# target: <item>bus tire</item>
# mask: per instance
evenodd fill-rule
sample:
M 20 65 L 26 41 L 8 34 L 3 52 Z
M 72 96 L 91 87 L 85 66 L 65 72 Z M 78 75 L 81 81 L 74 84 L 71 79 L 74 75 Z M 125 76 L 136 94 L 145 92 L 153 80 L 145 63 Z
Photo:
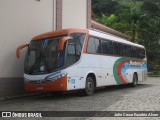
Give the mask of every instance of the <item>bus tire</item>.
M 85 90 L 85 94 L 86 96 L 90 96 L 93 95 L 95 88 L 94 82 L 92 77 L 87 77 L 86 82 Z
M 134 73 L 133 76 L 133 82 L 131 84 L 132 87 L 136 87 L 138 83 L 138 77 L 136 73 Z

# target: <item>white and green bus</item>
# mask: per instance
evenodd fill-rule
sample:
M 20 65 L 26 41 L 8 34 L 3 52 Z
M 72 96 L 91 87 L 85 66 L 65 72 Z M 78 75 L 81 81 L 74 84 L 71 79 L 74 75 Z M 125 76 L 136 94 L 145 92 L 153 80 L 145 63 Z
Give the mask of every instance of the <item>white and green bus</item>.
M 33 38 L 30 43 L 20 46 L 17 50 L 17 57 L 21 56 L 20 55 L 20 50 L 25 47 L 29 48 L 28 49 L 26 55 L 24 69 L 24 82 L 26 90 L 32 92 L 46 92 L 63 91 L 80 90 L 84 90 L 86 95 L 93 95 L 95 88 L 105 86 L 126 84 L 130 84 L 133 86 L 137 86 L 137 83 L 143 81 L 147 79 L 147 61 L 146 54 L 144 46 L 137 44 L 131 42 L 119 37 L 106 33 L 101 32 L 99 31 L 83 29 L 64 29 L 39 35 Z

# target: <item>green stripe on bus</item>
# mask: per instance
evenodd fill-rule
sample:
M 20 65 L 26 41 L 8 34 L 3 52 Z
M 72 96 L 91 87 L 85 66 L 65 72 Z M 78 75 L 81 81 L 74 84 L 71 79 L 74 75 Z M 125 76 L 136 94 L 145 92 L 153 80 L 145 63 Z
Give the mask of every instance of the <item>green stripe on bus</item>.
M 121 82 L 119 75 L 118 74 L 118 65 L 125 60 L 138 60 L 140 59 L 132 58 L 121 58 L 117 60 L 116 61 L 113 68 L 113 72 L 115 80 L 116 81 L 118 85 L 122 84 L 122 80 Z

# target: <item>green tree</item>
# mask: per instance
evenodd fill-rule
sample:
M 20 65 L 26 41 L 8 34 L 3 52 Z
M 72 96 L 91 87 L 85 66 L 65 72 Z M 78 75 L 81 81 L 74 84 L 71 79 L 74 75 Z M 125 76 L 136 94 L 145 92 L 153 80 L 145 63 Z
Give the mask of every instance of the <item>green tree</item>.
M 93 4 L 93 11 L 95 14 L 97 22 L 98 21 L 103 24 L 121 32 L 129 35 L 132 36 L 132 41 L 141 44 L 145 46 L 147 50 L 148 60 L 150 61 L 157 56 L 160 55 L 160 0 L 110 0 L 101 0 L 103 1 L 96 0 L 92 0 Z
M 155 2 L 157 1 L 153 2 L 155 0 L 151 1 L 148 0 L 144 2 L 142 7 L 143 11 L 145 11 L 151 15 L 154 16 L 159 16 L 160 18 L 160 2 Z
M 117 2 L 113 0 L 92 0 L 92 9 L 95 15 L 96 13 L 97 16 L 101 16 L 103 14 L 108 15 L 112 14 L 116 12 L 118 8 L 118 2 Z

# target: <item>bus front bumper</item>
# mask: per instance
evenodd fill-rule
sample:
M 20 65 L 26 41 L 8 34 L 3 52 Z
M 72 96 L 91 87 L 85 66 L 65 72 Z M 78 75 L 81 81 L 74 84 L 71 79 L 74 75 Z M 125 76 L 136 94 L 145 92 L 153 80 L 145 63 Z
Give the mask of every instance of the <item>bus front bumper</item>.
M 35 83 L 32 83 L 24 81 L 25 90 L 29 92 L 47 92 L 62 91 L 67 91 L 67 76 L 63 76 L 65 77 L 60 78 L 55 81 L 53 81 L 46 83 L 37 83 L 39 82 Z

